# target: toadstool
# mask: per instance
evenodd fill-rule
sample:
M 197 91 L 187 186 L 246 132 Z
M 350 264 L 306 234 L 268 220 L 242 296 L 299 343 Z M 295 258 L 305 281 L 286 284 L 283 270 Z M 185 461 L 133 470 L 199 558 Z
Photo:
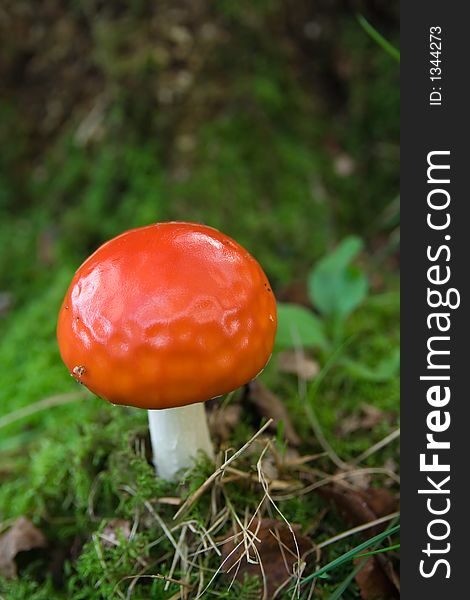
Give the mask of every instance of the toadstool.
M 73 377 L 97 395 L 115 404 L 135 406 L 148 410 L 154 464 L 160 477 L 171 480 L 183 469 L 189 468 L 200 450 L 214 458 L 203 402 L 231 391 L 255 378 L 264 368 L 272 353 L 277 323 L 275 299 L 267 278 L 258 262 L 234 240 L 209 226 L 180 222 L 166 222 L 130 230 L 103 244 L 77 270 L 63 301 L 58 320 L 57 334 L 61 356 Z

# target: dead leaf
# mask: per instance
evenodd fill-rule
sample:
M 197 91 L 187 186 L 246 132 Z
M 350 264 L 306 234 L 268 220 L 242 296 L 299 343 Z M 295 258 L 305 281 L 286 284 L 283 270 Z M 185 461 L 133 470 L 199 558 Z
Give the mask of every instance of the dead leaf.
M 28 518 L 20 517 L 13 524 L 7 532 L 0 536 L 0 574 L 6 578 L 15 578 L 17 575 L 17 566 L 15 560 L 16 556 L 21 552 L 39 548 L 46 546 L 46 539 L 43 533 L 37 528 L 33 524 Z
M 218 407 L 207 413 L 210 432 L 212 437 L 216 438 L 220 441 L 228 441 L 231 437 L 231 432 L 235 426 L 240 420 L 240 416 L 243 408 L 238 404 L 230 404 L 222 409 Z
M 279 371 L 283 373 L 293 374 L 306 381 L 311 381 L 317 376 L 320 370 L 319 364 L 314 360 L 302 352 L 298 352 L 291 350 L 278 353 L 277 362 Z
M 4 316 L 8 313 L 11 308 L 13 304 L 13 296 L 11 293 L 7 292 L 0 292 L 0 317 Z
M 363 496 L 356 490 L 347 488 L 337 484 L 331 484 L 320 488 L 316 491 L 322 496 L 332 500 L 343 517 L 349 522 L 354 525 L 358 525 L 367 523 L 376 520 L 377 516 L 368 505 Z
M 296 446 L 300 445 L 300 438 L 294 428 L 287 411 L 280 398 L 274 394 L 257 379 L 249 384 L 247 397 L 248 401 L 252 403 L 260 415 L 274 420 L 270 429 L 276 431 L 278 422 L 282 421 L 284 425 L 284 433 L 287 440 L 291 445 Z
M 372 480 L 372 475 L 365 470 L 358 469 L 355 473 L 354 471 L 349 474 L 346 481 L 351 484 L 355 488 L 365 490 L 369 488 Z
M 397 500 L 389 490 L 384 488 L 351 489 L 337 484 L 332 484 L 318 488 L 318 493 L 323 496 L 332 500 L 345 519 L 353 525 L 359 525 L 371 522 L 380 517 L 393 513 L 397 508 Z M 381 531 L 386 525 L 376 528 L 372 528 L 367 532 L 372 536 Z
M 365 490 L 364 496 L 367 503 L 376 515 L 379 517 L 385 516 L 392 513 L 397 510 L 398 501 L 394 495 L 386 488 L 373 488 L 371 487 Z
M 263 474 L 267 479 L 268 481 L 277 480 L 279 477 L 279 471 L 277 462 L 275 458 L 272 454 L 269 454 L 264 456 L 260 463 L 260 469 Z
M 121 545 L 121 539 L 130 540 L 131 531 L 130 522 L 125 519 L 111 519 L 100 534 L 100 537 L 103 541 L 103 546 L 113 547 Z
M 376 558 L 371 557 L 366 560 L 364 565 L 355 578 L 360 590 L 362 600 L 385 600 L 399 598 L 398 591 L 384 572 Z M 361 562 L 362 558 L 358 558 L 354 561 L 356 565 Z
M 253 541 L 253 545 L 247 549 L 245 544 L 241 544 L 237 551 L 233 552 L 235 547 L 242 541 L 242 534 L 231 540 L 225 542 L 222 547 L 222 560 L 226 561 L 223 566 L 223 570 L 230 581 L 234 578 L 239 581 L 243 581 L 244 575 L 255 576 L 262 578 L 262 572 L 264 571 L 267 586 L 264 598 L 272 598 L 276 590 L 293 576 L 298 558 L 292 533 L 284 522 L 277 521 L 273 519 L 254 520 L 249 529 L 258 539 Z M 300 528 L 297 524 L 292 526 L 296 539 L 301 559 L 313 547 L 310 540 L 300 534 Z
M 342 515 L 353 525 L 359 525 L 369 523 L 380 517 L 393 513 L 397 508 L 398 501 L 388 489 L 380 488 L 352 489 L 336 484 L 332 484 L 318 489 L 319 494 L 332 500 Z M 377 555 L 373 560 L 369 560 L 356 578 L 361 591 L 361 597 L 366 600 L 398 598 L 399 580 L 388 557 L 384 555 Z M 384 530 L 387 524 L 383 524 L 366 530 L 365 535 L 371 537 Z
M 353 174 L 356 169 L 356 164 L 353 158 L 349 154 L 345 153 L 339 153 L 335 158 L 333 164 L 335 171 L 339 177 L 347 177 Z
M 368 429 L 372 429 L 384 420 L 389 418 L 389 415 L 371 404 L 362 403 L 360 407 L 360 412 L 349 416 L 341 420 L 336 430 L 337 436 L 344 437 L 358 430 Z
M 37 256 L 41 264 L 45 267 L 51 267 L 56 261 L 56 245 L 57 233 L 54 227 L 49 227 L 42 231 L 39 236 L 37 242 Z

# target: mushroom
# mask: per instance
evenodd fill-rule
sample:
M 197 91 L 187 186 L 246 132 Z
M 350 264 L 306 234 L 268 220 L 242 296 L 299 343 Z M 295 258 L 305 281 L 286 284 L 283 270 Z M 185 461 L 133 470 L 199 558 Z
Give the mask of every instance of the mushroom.
M 58 319 L 57 334 L 61 356 L 73 377 L 97 395 L 115 404 L 147 408 L 154 461 L 158 476 L 173 481 L 180 471 L 191 466 L 199 451 L 214 457 L 203 402 L 232 391 L 253 379 L 263 370 L 272 353 L 277 323 L 276 302 L 267 278 L 259 264 L 246 250 L 231 238 L 208 226 L 181 222 L 155 224 L 127 231 L 102 245 L 77 270 L 64 299 Z

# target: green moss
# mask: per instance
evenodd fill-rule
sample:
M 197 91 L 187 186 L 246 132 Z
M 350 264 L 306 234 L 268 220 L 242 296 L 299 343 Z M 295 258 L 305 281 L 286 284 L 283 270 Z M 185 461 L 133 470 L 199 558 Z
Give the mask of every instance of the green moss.
M 0 577 L 0 594 L 9 600 L 25 600 L 26 598 L 29 600 L 59 600 L 63 598 L 62 594 L 60 594 L 55 590 L 51 580 L 49 579 L 44 582 L 40 582 L 24 577 L 19 580 L 5 580 Z

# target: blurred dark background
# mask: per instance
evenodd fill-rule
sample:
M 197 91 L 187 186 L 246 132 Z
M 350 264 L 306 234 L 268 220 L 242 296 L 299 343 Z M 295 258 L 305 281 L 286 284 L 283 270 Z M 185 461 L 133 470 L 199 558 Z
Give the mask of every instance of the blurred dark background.
M 361 29 L 354 15 L 363 13 L 388 39 L 398 41 L 398 4 L 384 0 L 357 2 L 343 0 L 291 1 L 286 0 L 149 2 L 47 0 L 43 2 L 4 0 L 0 9 L 2 93 L 0 103 L 1 176 L 0 189 L 1 293 L 10 293 L 15 304 L 30 300 L 32 287 L 44 283 L 67 264 L 75 265 L 106 239 L 130 227 L 168 219 L 202 221 L 218 227 L 247 245 L 260 259 L 277 287 L 302 276 L 320 254 L 345 232 L 354 231 L 372 241 L 384 232 L 384 214 L 398 190 L 398 67 Z

